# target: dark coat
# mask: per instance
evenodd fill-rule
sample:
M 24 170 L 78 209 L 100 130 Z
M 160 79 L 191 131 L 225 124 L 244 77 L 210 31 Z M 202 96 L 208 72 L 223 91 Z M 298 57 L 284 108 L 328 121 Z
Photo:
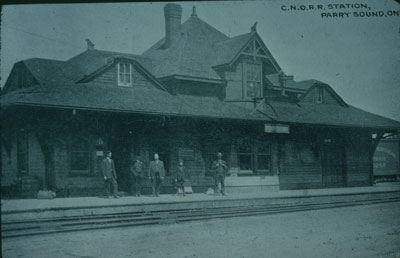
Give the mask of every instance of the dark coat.
M 183 166 L 178 166 L 176 170 L 175 178 L 176 177 L 178 179 L 183 179 L 187 178 L 187 172 L 185 167 Z
M 165 170 L 163 161 L 159 160 L 157 164 L 155 161 L 151 161 L 149 166 L 149 170 L 148 175 L 152 178 L 154 178 L 156 173 L 159 173 L 160 177 L 165 177 Z
M 117 177 L 114 163 L 112 159 L 108 160 L 106 157 L 102 162 L 102 166 L 101 167 L 103 176 L 106 177 L 108 178 L 106 179 L 110 179 L 112 178 L 117 179 Z
M 225 176 L 227 172 L 229 169 L 227 163 L 223 160 L 219 161 L 214 161 L 212 165 L 212 169 L 214 170 L 215 175 L 221 175 Z
M 138 160 L 131 166 L 131 171 L 132 175 L 136 177 L 137 176 L 144 177 L 146 175 L 145 172 L 145 165 L 142 161 Z

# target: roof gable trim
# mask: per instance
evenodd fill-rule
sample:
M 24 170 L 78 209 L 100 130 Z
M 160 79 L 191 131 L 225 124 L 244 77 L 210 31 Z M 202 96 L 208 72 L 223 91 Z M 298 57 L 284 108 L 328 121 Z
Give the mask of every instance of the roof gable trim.
M 260 57 L 264 58 L 269 59 L 274 67 L 277 71 L 278 72 L 282 70 L 260 37 L 257 32 L 253 32 L 253 35 L 243 46 L 230 62 L 229 65 L 233 65 L 238 58 L 242 55 L 260 56 Z M 258 54 L 259 52 L 263 52 L 265 54 Z

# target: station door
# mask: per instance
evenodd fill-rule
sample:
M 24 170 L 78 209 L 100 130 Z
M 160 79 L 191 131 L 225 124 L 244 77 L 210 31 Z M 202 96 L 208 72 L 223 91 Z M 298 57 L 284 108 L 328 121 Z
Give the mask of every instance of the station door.
M 343 159 L 344 155 L 343 153 L 344 149 L 341 145 L 328 144 L 324 144 L 322 148 L 322 181 L 323 187 L 329 188 L 332 187 L 340 187 L 345 186 L 345 181 L 344 164 Z

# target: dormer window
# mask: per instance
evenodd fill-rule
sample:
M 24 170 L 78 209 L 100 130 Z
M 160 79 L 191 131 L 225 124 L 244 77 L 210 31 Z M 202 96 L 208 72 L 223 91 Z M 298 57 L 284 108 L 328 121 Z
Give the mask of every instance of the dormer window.
M 118 62 L 118 86 L 132 86 L 132 65 L 129 63 L 120 62 L 119 64 Z
M 317 89 L 316 102 L 317 103 L 323 103 L 324 101 L 324 96 L 323 92 L 324 92 L 322 87 L 318 87 Z
M 262 83 L 261 79 L 262 69 L 261 64 L 254 64 L 246 63 L 246 83 L 247 97 L 252 98 L 262 97 L 262 91 L 261 87 Z

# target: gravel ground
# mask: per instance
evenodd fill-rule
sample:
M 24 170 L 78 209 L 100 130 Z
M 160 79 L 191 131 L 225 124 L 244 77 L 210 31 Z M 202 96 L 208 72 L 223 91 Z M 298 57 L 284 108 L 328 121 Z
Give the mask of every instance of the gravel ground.
M 289 257 L 320 258 L 342 257 L 349 258 L 400 258 L 400 203 L 388 203 L 354 207 L 271 215 L 212 220 L 188 223 L 102 230 L 28 237 L 2 240 L 2 257 L 36 257 L 44 258 L 67 257 L 94 258 L 106 257 L 115 258 L 125 258 L 129 257 L 140 258 L 243 258 Z

